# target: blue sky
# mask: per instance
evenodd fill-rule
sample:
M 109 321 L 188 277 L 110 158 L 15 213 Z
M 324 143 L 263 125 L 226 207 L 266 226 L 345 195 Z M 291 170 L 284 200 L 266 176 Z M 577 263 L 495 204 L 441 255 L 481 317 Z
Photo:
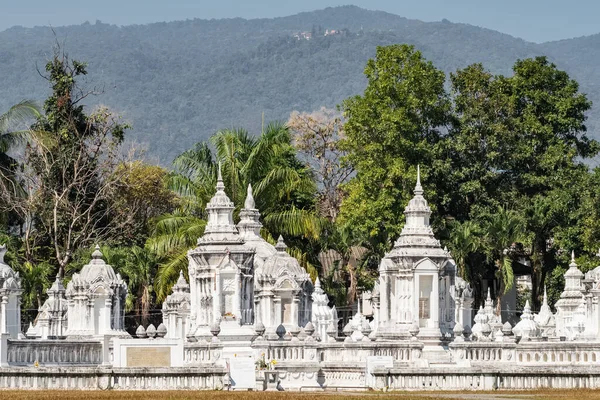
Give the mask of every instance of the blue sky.
M 189 18 L 215 18 L 238 17 L 251 18 L 283 16 L 338 5 L 353 4 L 364 8 L 382 10 L 406 17 L 428 21 L 435 21 L 446 18 L 454 22 L 463 22 L 496 30 L 531 41 L 540 42 L 600 33 L 600 1 L 596 0 L 387 0 L 293 0 L 141 0 L 0 0 L 0 31 L 15 25 L 30 26 L 58 26 L 98 21 L 122 25 L 178 20 Z

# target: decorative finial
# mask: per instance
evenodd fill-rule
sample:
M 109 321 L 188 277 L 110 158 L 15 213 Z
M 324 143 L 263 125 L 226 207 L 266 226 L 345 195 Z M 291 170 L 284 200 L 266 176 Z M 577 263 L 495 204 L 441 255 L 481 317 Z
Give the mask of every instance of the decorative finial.
M 251 184 L 249 182 L 247 190 L 247 196 L 244 204 L 244 208 L 247 209 L 255 209 L 255 202 L 253 196 L 253 192 Z
M 575 254 L 573 249 L 572 251 L 571 262 L 569 266 L 570 267 L 577 267 L 577 265 L 575 261 Z
M 217 183 L 216 187 L 217 191 L 223 191 L 225 188 L 223 181 L 221 169 L 221 163 L 219 160 L 218 167 Z
M 491 300 L 490 288 L 488 286 L 487 293 L 487 299 L 488 301 Z
M 422 195 L 423 193 L 423 189 L 421 185 L 420 176 L 420 165 L 417 165 L 417 180 L 416 185 L 414 190 L 414 194 L 417 195 Z
M 287 245 L 286 245 L 282 236 L 281 234 L 278 239 L 277 243 L 275 247 L 277 251 L 281 252 L 285 252 L 287 248 Z
M 530 314 L 529 313 L 531 312 L 531 308 L 529 302 L 529 300 L 526 300 L 526 303 L 524 307 L 524 313 Z
M 92 254 L 92 258 L 95 259 L 101 259 L 103 256 L 102 251 L 101 253 L 100 246 L 97 244 L 96 244 L 94 252 Z
M 315 283 L 315 288 L 321 288 L 321 285 L 319 277 L 317 276 Z
M 544 289 L 543 302 L 543 306 L 547 306 L 548 305 L 547 300 L 547 293 L 546 286 L 545 284 Z
M 179 278 L 178 279 L 176 283 L 173 287 L 173 290 L 176 291 L 185 291 L 188 286 L 187 282 L 185 279 L 184 275 L 183 270 L 180 270 Z

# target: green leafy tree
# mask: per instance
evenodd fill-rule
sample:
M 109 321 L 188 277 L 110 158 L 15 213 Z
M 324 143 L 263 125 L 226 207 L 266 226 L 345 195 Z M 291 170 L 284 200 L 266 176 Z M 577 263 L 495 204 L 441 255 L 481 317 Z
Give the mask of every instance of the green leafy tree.
M 346 121 L 344 128 L 346 138 L 343 142 L 343 149 L 348 152 L 347 159 L 354 168 L 356 174 L 345 187 L 348 196 L 343 200 L 340 217 L 344 223 L 349 223 L 359 230 L 360 235 L 373 241 L 382 253 L 389 247 L 391 240 L 399 234 L 403 225 L 402 212 L 411 196 L 417 164 L 430 164 L 432 160 L 434 145 L 442 139 L 442 129 L 449 121 L 450 102 L 444 87 L 444 73 L 436 68 L 411 46 L 405 45 L 377 47 L 376 58 L 369 60 L 365 69 L 368 84 L 363 95 L 352 97 L 343 102 L 342 107 Z M 383 235 L 384 241 L 378 240 Z
M 443 213 L 462 221 L 470 219 L 479 222 L 499 208 L 510 208 L 518 214 L 522 221 L 528 255 L 532 262 L 533 289 L 532 293 L 533 307 L 538 306 L 545 278 L 557 265 L 556 252 L 563 246 L 579 248 L 574 230 L 578 223 L 575 219 L 585 185 L 587 168 L 581 161 L 598 154 L 599 144 L 586 135 L 585 114 L 591 105 L 584 94 L 579 92 L 578 84 L 544 57 L 516 61 L 511 77 L 494 76 L 477 63 L 451 75 L 451 81 L 455 115 L 454 123 L 447 138 L 436 148 L 441 161 L 436 164 L 437 181 L 442 185 L 438 190 L 445 193 L 440 204 Z M 507 276 L 503 275 L 502 282 L 506 282 Z M 501 268 L 504 274 L 509 268 Z
M 112 244 L 116 242 L 120 245 L 143 245 L 147 240 L 151 227 L 151 221 L 159 216 L 172 212 L 178 204 L 176 194 L 168 188 L 168 182 L 169 174 L 164 168 L 139 161 L 121 163 L 114 172 L 117 177 L 115 194 L 112 200 L 113 204 L 111 208 L 110 223 L 114 228 L 115 234 L 110 239 Z

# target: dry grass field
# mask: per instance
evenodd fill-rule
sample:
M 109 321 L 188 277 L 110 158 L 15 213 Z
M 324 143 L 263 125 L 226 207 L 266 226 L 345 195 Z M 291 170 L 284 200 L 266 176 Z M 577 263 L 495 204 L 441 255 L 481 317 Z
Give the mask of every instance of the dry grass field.
M 216 391 L 0 391 L 0 399 L 15 400 L 48 400 L 52 399 L 67 400 L 187 400 L 199 399 L 232 400 L 307 400 L 311 399 L 326 400 L 341 400 L 345 399 L 358 400 L 366 399 L 379 400 L 424 400 L 433 399 L 498 400 L 564 400 L 568 399 L 585 400 L 600 400 L 600 391 L 586 390 L 549 390 L 545 391 L 513 392 L 445 392 L 441 393 L 423 392 L 418 393 L 412 392 L 379 393 L 373 392 L 331 392 L 307 393 L 285 392 L 238 392 Z

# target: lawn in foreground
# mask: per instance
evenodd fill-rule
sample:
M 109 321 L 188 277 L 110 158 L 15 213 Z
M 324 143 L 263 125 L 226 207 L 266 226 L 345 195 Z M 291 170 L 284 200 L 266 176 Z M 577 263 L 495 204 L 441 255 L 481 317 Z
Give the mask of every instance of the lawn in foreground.
M 568 399 L 587 400 L 600 400 L 600 390 L 551 390 L 511 392 L 507 391 L 485 392 L 404 392 L 381 393 L 377 392 L 307 392 L 303 393 L 293 392 L 247 392 L 237 391 L 233 392 L 223 391 L 86 391 L 28 390 L 12 391 L 0 390 L 0 399 L 21 400 L 48 400 L 52 399 L 69 400 L 156 400 L 191 400 L 195 399 L 236 400 L 307 400 L 311 399 L 334 400 L 350 399 L 355 400 L 367 399 L 378 400 L 398 399 L 405 400 L 449 399 L 482 400 L 564 400 Z

